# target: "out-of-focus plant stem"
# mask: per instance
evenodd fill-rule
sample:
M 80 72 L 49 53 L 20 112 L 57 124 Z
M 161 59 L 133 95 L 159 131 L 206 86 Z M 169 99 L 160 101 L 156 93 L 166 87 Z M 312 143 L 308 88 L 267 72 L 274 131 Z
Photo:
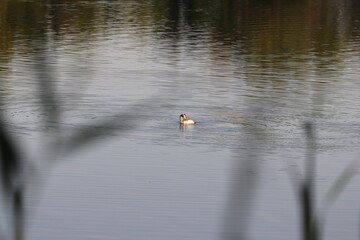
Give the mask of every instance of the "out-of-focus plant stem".
M 302 185 L 300 191 L 300 197 L 303 220 L 303 240 L 318 240 L 317 221 L 316 217 L 315 194 L 315 186 L 314 181 L 316 169 L 316 140 L 315 131 L 313 126 L 311 122 L 306 122 L 304 127 L 306 136 L 307 144 L 306 150 L 305 169 L 305 177 Z

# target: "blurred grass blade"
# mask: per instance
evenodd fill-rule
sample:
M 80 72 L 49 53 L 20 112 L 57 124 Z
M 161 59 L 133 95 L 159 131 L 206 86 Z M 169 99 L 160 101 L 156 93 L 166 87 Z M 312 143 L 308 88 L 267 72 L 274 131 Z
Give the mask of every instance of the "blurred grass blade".
M 136 127 L 136 119 L 128 116 L 124 117 L 123 115 L 118 117 L 114 117 L 108 120 L 104 120 L 95 124 L 88 126 L 81 127 L 79 130 L 75 130 L 70 136 L 62 138 L 60 142 L 63 148 L 62 150 L 66 152 L 71 152 L 76 150 L 81 147 L 90 143 L 96 140 L 100 137 L 105 136 L 109 134 L 114 132 L 118 132 L 123 133 L 131 130 Z M 119 122 L 120 121 L 128 121 L 126 120 L 132 121 L 132 124 Z
M 256 127 L 252 128 L 246 128 L 247 132 L 247 141 L 242 143 L 241 147 L 238 148 L 235 158 L 230 189 L 228 200 L 225 211 L 225 216 L 223 230 L 223 239 L 228 240 L 243 240 L 248 238 L 248 234 L 252 212 L 252 208 L 256 198 L 258 179 L 261 169 L 259 163 L 262 149 L 266 140 L 266 137 L 262 131 L 256 131 Z
M 322 211 L 322 212 L 325 216 L 327 212 L 343 190 L 353 177 L 356 173 L 359 168 L 359 160 L 355 160 L 352 162 L 346 167 L 327 192 L 322 202 L 321 206 L 323 206 Z
M 68 136 L 60 139 L 55 144 L 55 149 L 62 145 L 62 150 L 66 153 L 71 152 L 103 136 L 113 133 L 123 133 L 128 132 L 139 126 L 143 122 L 147 120 L 152 116 L 152 112 L 156 111 L 159 106 L 155 105 L 155 99 L 149 99 L 147 100 L 142 100 L 147 103 L 136 104 L 131 106 L 129 110 L 125 112 L 100 121 L 95 124 L 90 125 L 81 127 L 77 130 L 76 130 Z
M 14 142 L 11 138 L 9 134 L 5 130 L 5 125 L 0 119 L 0 134 L 1 170 L 3 191 L 4 195 L 12 202 L 6 202 L 7 207 L 8 207 L 12 210 L 14 222 L 13 223 L 13 232 L 15 240 L 22 240 L 24 233 L 24 217 L 23 188 L 21 180 L 21 165 L 17 150 Z
M 307 142 L 306 147 L 305 170 L 303 182 L 300 187 L 299 199 L 302 213 L 303 239 L 306 240 L 318 240 L 318 226 L 315 202 L 315 182 L 314 182 L 316 170 L 316 138 L 314 126 L 311 122 L 305 122 L 304 125 L 305 134 Z
M 25 239 L 24 234 L 25 236 L 24 227 L 24 223 L 25 219 L 24 212 L 24 202 L 23 189 L 19 188 L 15 190 L 13 200 L 14 221 L 13 225 L 14 227 L 14 235 L 15 240 L 20 240 Z
M 15 148 L 15 144 L 11 138 L 5 130 L 5 125 L 0 119 L 0 142 L 1 166 L 2 184 L 5 194 L 11 194 L 14 188 L 15 181 L 18 176 L 19 172 L 20 164 L 17 151 Z
M 311 190 L 305 180 L 304 182 L 300 187 L 300 201 L 302 213 L 303 227 L 303 239 L 306 240 L 317 240 L 318 238 L 317 221 L 315 209 L 313 204 L 314 202 L 312 198 L 311 191 Z
M 38 52 L 34 57 L 35 66 L 36 72 L 38 76 L 39 92 L 39 99 L 43 108 L 43 111 L 47 117 L 46 120 L 46 126 L 52 128 L 59 126 L 56 124 L 59 119 L 59 105 L 58 101 L 56 97 L 55 84 L 55 77 L 52 69 L 48 63 L 49 61 L 47 54 L 46 56 L 46 51 L 42 50 Z M 39 50 L 39 47 L 34 48 Z
M 305 168 L 305 180 L 304 178 L 305 183 L 309 189 L 309 191 L 310 195 L 315 197 L 314 195 L 315 191 L 315 185 L 314 181 L 316 170 L 316 141 L 315 128 L 311 122 L 305 122 L 304 127 L 305 129 L 305 133 L 307 141 L 306 151 Z
M 297 190 L 301 183 L 300 183 L 299 179 L 302 179 L 302 175 L 298 166 L 290 166 L 290 164 L 288 164 L 288 161 L 285 161 L 285 164 L 287 164 L 286 168 L 288 175 L 289 178 L 292 186 L 294 190 L 294 192 L 296 195 L 298 190 Z

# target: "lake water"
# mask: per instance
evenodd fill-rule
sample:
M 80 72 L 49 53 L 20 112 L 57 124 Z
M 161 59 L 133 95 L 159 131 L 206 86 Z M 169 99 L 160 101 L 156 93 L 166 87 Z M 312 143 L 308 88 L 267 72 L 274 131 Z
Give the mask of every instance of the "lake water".
M 83 1 L 1 1 L 0 6 L 0 104 L 2 123 L 15 139 L 23 160 L 26 192 L 26 239 L 165 239 L 302 239 L 299 187 L 306 174 L 306 161 L 315 155 L 315 198 L 318 215 L 329 199 L 326 194 L 339 178 L 339 193 L 323 221 L 323 239 L 359 239 L 359 169 L 343 173 L 360 156 L 360 5 L 356 0 L 322 1 L 199 1 L 195 0 L 169 1 Z M 1 217 L 3 235 L 11 235 L 11 212 Z M 178 121 L 182 112 L 198 121 L 195 126 L 180 127 Z M 306 133 L 305 123 L 310 123 L 314 130 L 315 138 Z M 4 199 L 3 209 L 8 209 Z

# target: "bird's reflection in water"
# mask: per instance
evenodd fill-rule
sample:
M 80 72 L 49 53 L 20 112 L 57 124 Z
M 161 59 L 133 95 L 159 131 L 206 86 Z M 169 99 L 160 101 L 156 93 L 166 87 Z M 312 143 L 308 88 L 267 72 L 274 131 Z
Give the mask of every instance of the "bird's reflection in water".
M 194 127 L 194 125 L 179 124 L 179 127 L 181 134 L 182 143 L 185 144 L 186 142 L 187 137 L 191 136 L 191 133 Z
M 181 132 L 185 133 L 191 131 L 194 127 L 194 125 L 180 124 L 179 123 L 179 128 Z

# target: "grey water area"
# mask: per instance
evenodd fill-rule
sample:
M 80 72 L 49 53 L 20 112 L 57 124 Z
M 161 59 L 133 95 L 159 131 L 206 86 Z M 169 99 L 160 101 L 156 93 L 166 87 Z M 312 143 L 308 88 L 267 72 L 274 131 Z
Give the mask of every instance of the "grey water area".
M 305 176 L 304 167 L 308 152 L 304 123 L 311 122 L 314 129 L 316 145 L 315 193 L 317 210 L 321 210 L 324 204 L 323 200 L 327 192 L 347 167 L 360 156 L 360 85 L 359 38 L 346 39 L 336 51 L 324 43 L 324 54 L 320 54 L 314 49 L 291 53 L 254 51 L 267 44 L 255 44 L 262 41 L 263 35 L 241 33 L 244 39 L 231 44 L 212 36 L 211 23 L 205 28 L 193 29 L 180 21 L 178 31 L 168 38 L 156 24 L 143 25 L 114 18 L 107 24 L 94 20 L 89 23 L 102 30 L 86 33 L 73 32 L 58 34 L 47 28 L 47 40 L 40 53 L 26 51 L 29 39 L 21 35 L 16 37 L 6 74 L 1 74 L 1 111 L 10 133 L 14 135 L 29 168 L 26 208 L 26 239 L 148 239 L 229 239 L 228 235 L 246 233 L 247 239 L 301 239 L 301 216 L 297 183 L 301 183 Z M 322 239 L 358 239 L 360 229 L 359 216 L 359 170 L 355 169 L 355 173 L 344 186 L 325 217 Z M 107 129 L 75 151 L 53 154 L 49 149 L 56 149 L 56 140 L 79 130 L 93 127 Z M 43 123 L 49 114 L 43 111 L 43 104 L 40 99 L 39 76 L 51 82 L 59 113 L 55 129 Z M 254 33 L 276 31 L 260 20 L 249 24 Z M 179 116 L 183 112 L 198 122 L 193 126 L 183 127 L 179 126 Z M 46 57 L 44 72 L 36 66 L 37 53 Z M 297 25 L 283 30 L 285 39 Z M 1 217 L 1 223 L 6 226 L 7 217 Z

